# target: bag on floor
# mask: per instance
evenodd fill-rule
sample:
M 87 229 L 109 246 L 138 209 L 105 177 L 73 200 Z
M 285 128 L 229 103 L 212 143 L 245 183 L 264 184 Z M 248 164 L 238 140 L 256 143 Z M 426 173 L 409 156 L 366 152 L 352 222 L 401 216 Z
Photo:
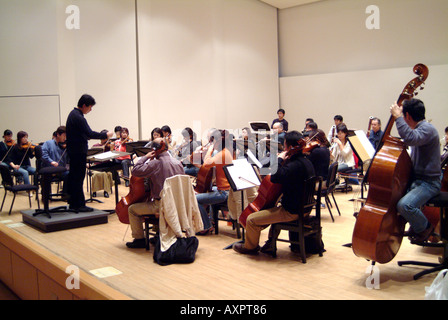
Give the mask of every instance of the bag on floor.
M 161 250 L 159 237 L 156 237 L 157 241 L 155 246 L 153 258 L 159 265 L 167 265 L 177 263 L 190 263 L 194 262 L 197 249 L 199 243 L 198 239 L 194 236 L 190 237 L 182 238 L 177 238 L 175 243 L 171 245 L 167 251 L 163 252 Z
M 425 287 L 426 294 L 425 295 L 425 300 L 448 300 L 448 269 L 443 269 L 445 270 L 440 271 L 437 276 L 429 287 Z

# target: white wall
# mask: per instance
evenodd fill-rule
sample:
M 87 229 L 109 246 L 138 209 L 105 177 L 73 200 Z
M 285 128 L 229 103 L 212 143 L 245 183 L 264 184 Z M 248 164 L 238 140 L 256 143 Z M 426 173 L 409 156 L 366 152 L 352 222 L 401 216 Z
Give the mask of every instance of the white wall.
M 260 117 L 268 121 L 274 117 L 279 102 L 278 81 L 277 26 L 275 9 L 258 1 L 248 0 L 193 0 L 189 1 L 177 0 L 155 0 L 151 1 L 138 1 L 142 118 L 143 135 L 148 138 L 152 129 L 167 124 L 171 126 L 172 130 L 179 131 L 189 125 L 200 135 L 211 127 L 237 129 L 247 126 L 248 122 Z
M 129 127 L 131 137 L 147 139 L 153 127 L 168 124 L 176 131 L 188 126 L 195 127 L 200 134 L 210 127 L 236 129 L 247 125 L 252 120 L 273 120 L 279 101 L 277 33 L 277 9 L 256 0 L 28 0 L 0 0 L 0 40 L 2 44 L 0 64 L 0 106 L 1 110 L 0 129 L 28 130 L 33 141 L 45 141 L 59 124 L 65 124 L 65 119 L 83 93 L 92 94 L 98 103 L 86 117 L 93 130 L 112 129 L 117 125 Z M 80 29 L 66 29 L 66 21 L 72 13 L 65 13 L 68 5 L 76 5 L 80 11 Z M 19 105 L 25 113 L 20 119 L 9 107 Z M 36 96 L 35 101 L 22 98 L 30 95 Z M 41 96 L 51 96 L 50 101 L 40 99 Z M 46 116 L 45 123 L 35 120 Z
M 362 0 L 328 0 L 304 6 L 281 10 L 279 14 L 280 54 L 280 82 L 281 104 L 286 110 L 290 122 L 297 128 L 301 130 L 307 117 L 313 117 L 320 127 L 327 131 L 332 124 L 334 114 L 342 114 L 347 125 L 351 128 L 367 130 L 369 116 L 379 116 L 385 124 L 389 118 L 388 108 L 392 102 L 396 100 L 406 84 L 415 76 L 412 72 L 413 66 L 418 63 L 424 63 L 430 68 L 426 88 L 419 96 L 425 103 L 427 108 L 427 119 L 431 119 L 441 135 L 447 125 L 446 118 L 447 114 L 446 107 L 447 95 L 445 87 L 448 80 L 448 38 L 445 33 L 448 28 L 448 0 L 378 0 L 373 2 Z M 368 30 L 364 24 L 370 14 L 366 14 L 366 7 L 372 3 L 378 6 L 380 14 L 380 30 Z

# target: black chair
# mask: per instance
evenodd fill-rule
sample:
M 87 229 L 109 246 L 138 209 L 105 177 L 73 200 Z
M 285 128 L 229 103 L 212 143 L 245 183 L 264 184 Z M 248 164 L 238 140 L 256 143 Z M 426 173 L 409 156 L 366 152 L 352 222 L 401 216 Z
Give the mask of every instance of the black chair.
M 10 216 L 17 192 L 27 191 L 28 192 L 33 191 L 38 192 L 38 186 L 31 184 L 20 184 L 16 185 L 14 184 L 11 171 L 5 166 L 0 165 L 1 174 L 2 178 L 2 185 L 4 186 L 5 192 L 0 210 L 2 211 L 6 196 L 7 191 L 13 192 L 14 195 L 9 212 Z M 30 209 L 32 206 L 30 196 L 29 198 Z M 38 208 L 40 209 L 40 205 L 37 197 Z
M 319 251 L 318 249 L 319 256 L 323 256 L 323 249 L 321 225 L 320 196 L 315 196 L 321 194 L 322 181 L 322 177 L 312 177 L 304 182 L 304 190 L 302 197 L 303 206 L 298 214 L 298 219 L 291 222 L 276 223 L 271 226 L 272 230 L 271 248 L 272 256 L 276 257 L 277 246 L 276 241 L 288 242 L 292 244 L 300 246 L 300 250 L 302 262 L 306 264 L 306 259 L 305 238 L 308 237 L 313 236 L 318 243 Z M 298 242 L 290 237 L 288 240 L 279 238 L 281 230 L 287 230 L 298 234 Z M 315 215 L 311 216 L 311 212 L 314 207 L 315 209 Z
M 443 247 L 443 257 L 439 258 L 440 263 L 434 263 L 414 261 L 399 261 L 398 266 L 409 265 L 426 266 L 431 268 L 418 273 L 413 276 L 414 280 L 416 280 L 424 275 L 443 270 L 444 269 L 448 269 L 448 192 L 441 192 L 438 196 L 434 197 L 428 201 L 427 205 L 440 208 L 440 233 L 441 243 L 424 243 L 423 246 L 434 247 Z
M 159 234 L 158 230 L 159 220 L 159 214 L 153 214 L 149 215 L 143 215 L 142 217 L 144 224 L 145 245 L 146 250 L 149 251 L 150 247 L 150 235 L 158 236 Z
M 333 162 L 329 167 L 328 177 L 327 178 L 323 187 L 321 191 L 320 196 L 325 198 L 325 202 L 328 209 L 333 222 L 334 222 L 334 218 L 331 211 L 332 205 L 329 196 L 331 194 L 334 203 L 340 216 L 341 216 L 341 214 L 334 196 L 334 192 L 336 185 L 336 180 L 338 167 L 338 163 L 337 162 Z
M 215 234 L 219 234 L 219 221 L 224 221 L 232 223 L 232 226 L 233 230 L 236 230 L 238 240 L 242 237 L 241 233 L 241 229 L 240 225 L 238 221 L 233 219 L 230 217 L 225 217 L 224 215 L 224 211 L 228 211 L 227 200 L 224 202 L 219 204 L 211 205 L 213 214 L 213 219 L 215 223 L 214 227 L 215 231 Z M 220 218 L 219 214 L 219 211 L 221 211 L 222 215 Z

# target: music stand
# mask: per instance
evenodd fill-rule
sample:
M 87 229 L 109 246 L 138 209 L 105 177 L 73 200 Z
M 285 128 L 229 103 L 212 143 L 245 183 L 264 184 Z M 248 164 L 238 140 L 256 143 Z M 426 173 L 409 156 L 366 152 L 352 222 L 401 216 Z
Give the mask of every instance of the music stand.
M 241 191 L 241 205 L 242 213 L 245 209 L 244 200 L 244 190 L 257 186 L 261 185 L 261 180 L 254 167 L 245 159 L 240 159 L 234 160 L 232 164 L 227 165 L 223 167 L 224 172 L 231 187 L 233 191 Z M 224 248 L 224 250 L 232 248 L 234 243 Z M 243 240 L 235 242 L 240 243 L 244 241 L 244 228 L 243 231 Z M 239 223 L 239 221 L 236 222 Z
M 96 199 L 93 198 L 92 191 L 92 173 L 91 166 L 92 162 L 91 162 L 89 157 L 91 157 L 97 154 L 103 153 L 104 151 L 105 150 L 101 147 L 94 147 L 90 149 L 88 149 L 87 154 L 87 160 L 89 164 L 88 173 L 88 185 L 87 185 L 89 190 L 90 198 L 86 200 L 86 204 L 88 202 L 93 202 L 95 201 L 99 203 L 103 203 L 103 201 Z

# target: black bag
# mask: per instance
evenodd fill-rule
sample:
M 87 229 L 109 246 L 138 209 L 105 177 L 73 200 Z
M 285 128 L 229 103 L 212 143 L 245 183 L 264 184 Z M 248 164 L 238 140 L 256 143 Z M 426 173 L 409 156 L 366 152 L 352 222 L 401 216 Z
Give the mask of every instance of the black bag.
M 181 238 L 177 238 L 176 242 L 172 244 L 168 250 L 164 252 L 161 251 L 160 241 L 159 237 L 156 237 L 157 241 L 156 242 L 153 258 L 159 265 L 167 265 L 175 263 L 190 263 L 194 262 L 196 252 L 198 247 L 199 241 L 194 235 L 193 237 Z

